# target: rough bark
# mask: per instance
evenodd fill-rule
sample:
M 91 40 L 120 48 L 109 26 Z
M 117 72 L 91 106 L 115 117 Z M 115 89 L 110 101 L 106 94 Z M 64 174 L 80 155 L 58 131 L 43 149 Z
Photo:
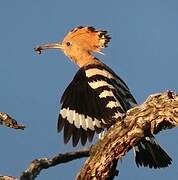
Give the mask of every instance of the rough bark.
M 151 134 L 156 134 L 162 130 L 169 129 L 174 127 L 178 127 L 178 96 L 170 91 L 168 92 L 151 95 L 143 104 L 129 110 L 126 115 L 123 119 L 118 121 L 114 126 L 109 129 L 104 138 L 95 145 L 90 148 L 90 150 L 83 150 L 64 154 L 60 154 L 52 158 L 48 158 L 36 159 L 32 161 L 28 168 L 24 171 L 20 177 L 20 180 L 32 180 L 36 178 L 39 173 L 43 170 L 59 164 L 72 161 L 72 160 L 84 157 L 89 157 L 84 164 L 84 165 L 78 174 L 76 178 L 78 180 L 110 180 L 114 178 L 119 173 L 116 169 L 118 160 L 122 158 L 140 139 Z
M 20 180 L 32 180 L 36 178 L 39 173 L 43 170 L 60 164 L 65 163 L 66 163 L 73 160 L 78 159 L 89 156 L 89 149 L 85 149 L 83 150 L 82 150 L 74 152 L 70 152 L 63 154 L 59 154 L 51 158 L 45 158 L 37 159 L 33 160 L 29 166 L 22 174 L 20 178 Z
M 89 158 L 85 162 L 83 167 L 78 174 L 76 178 L 78 180 L 101 180 L 99 179 L 105 180 L 112 179 L 118 174 L 116 168 L 117 161 L 123 156 L 143 137 L 150 134 L 155 134 L 162 130 L 178 126 L 178 96 L 169 91 L 165 93 L 152 95 L 141 105 L 131 109 L 127 112 L 126 117 L 122 120 L 117 122 L 108 132 L 102 141 L 98 142 L 94 147 Z

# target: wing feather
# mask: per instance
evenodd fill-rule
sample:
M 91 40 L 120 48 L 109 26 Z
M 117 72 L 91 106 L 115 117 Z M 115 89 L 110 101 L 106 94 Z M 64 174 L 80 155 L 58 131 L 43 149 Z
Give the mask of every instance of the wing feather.
M 92 141 L 95 132 L 100 133 L 104 128 L 108 128 L 116 122 L 115 114 L 121 115 L 125 113 L 128 108 L 129 110 L 129 104 L 126 97 L 131 98 L 133 97 L 125 83 L 113 72 L 105 66 L 94 65 L 92 66 L 89 65 L 88 67 L 84 67 L 79 69 L 74 78 L 65 91 L 61 99 L 61 109 L 60 114 L 58 120 L 58 133 L 64 128 L 64 140 L 66 144 L 70 139 L 72 137 L 73 146 L 76 146 L 80 139 L 83 146 L 87 141 L 87 140 Z M 94 68 L 94 72 L 91 70 L 88 71 L 88 77 L 86 74 L 87 68 Z M 96 71 L 98 67 L 99 71 Z M 94 74 L 95 72 L 100 74 Z M 135 102 L 134 98 L 132 101 Z

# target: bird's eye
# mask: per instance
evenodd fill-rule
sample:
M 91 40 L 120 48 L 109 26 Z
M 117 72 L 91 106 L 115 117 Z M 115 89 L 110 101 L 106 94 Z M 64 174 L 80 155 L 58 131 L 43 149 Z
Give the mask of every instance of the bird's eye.
M 69 46 L 71 45 L 70 42 L 67 42 L 66 45 Z

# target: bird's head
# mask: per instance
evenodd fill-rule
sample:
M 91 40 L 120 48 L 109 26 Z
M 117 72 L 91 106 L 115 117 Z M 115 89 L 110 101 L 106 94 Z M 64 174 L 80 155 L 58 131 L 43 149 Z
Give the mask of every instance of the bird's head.
M 85 27 L 81 26 L 76 28 L 75 28 L 67 34 L 64 38 L 62 42 L 53 43 L 41 45 L 35 48 L 35 52 L 36 51 L 40 54 L 42 50 L 49 49 L 59 49 L 63 51 L 65 55 L 72 59 L 73 61 L 78 62 L 76 61 L 80 59 L 85 57 L 82 56 L 87 56 L 87 53 L 89 56 L 92 52 L 96 52 L 101 53 L 101 49 L 107 47 L 107 45 L 110 40 L 111 39 L 107 33 L 107 31 L 97 30 L 95 28 L 91 27 Z

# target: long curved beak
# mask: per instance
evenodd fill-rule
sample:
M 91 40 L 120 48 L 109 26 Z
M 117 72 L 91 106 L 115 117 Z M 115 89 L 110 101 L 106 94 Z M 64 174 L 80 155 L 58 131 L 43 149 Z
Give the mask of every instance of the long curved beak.
M 39 54 L 41 54 L 42 51 L 48 49 L 62 49 L 63 47 L 61 43 L 49 43 L 51 44 L 47 44 L 41 45 L 33 49 Z

